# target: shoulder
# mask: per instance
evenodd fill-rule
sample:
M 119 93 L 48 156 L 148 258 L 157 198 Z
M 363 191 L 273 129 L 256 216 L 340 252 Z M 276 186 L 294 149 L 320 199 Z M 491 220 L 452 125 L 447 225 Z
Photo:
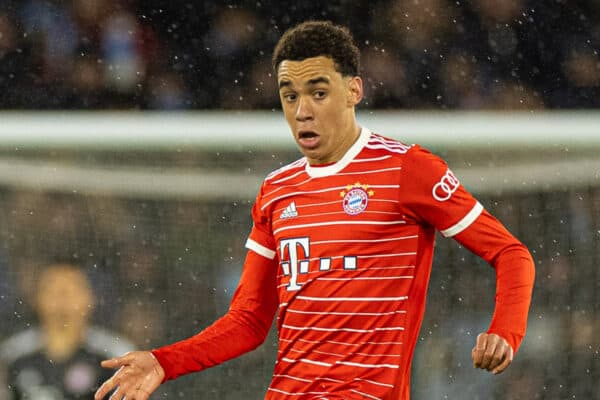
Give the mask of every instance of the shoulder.
M 266 196 L 282 187 L 293 185 L 298 183 L 306 178 L 306 167 L 307 161 L 304 157 L 273 171 L 266 176 L 262 183 L 259 197 L 263 197 Z
M 407 163 L 412 169 L 422 173 L 426 173 L 429 168 L 434 168 L 437 166 L 446 167 L 446 162 L 439 156 L 435 154 L 428 149 L 417 144 L 413 144 L 406 154 L 406 157 L 408 161 Z
M 400 140 L 391 138 L 377 133 L 372 132 L 364 150 L 363 154 L 369 154 L 370 157 L 375 157 L 386 158 L 392 161 L 398 162 L 405 166 L 409 166 L 414 163 L 420 165 L 430 163 L 435 163 L 444 162 L 441 158 L 434 154 L 428 149 L 418 144 L 408 144 Z
M 373 150 L 378 151 L 383 153 L 396 154 L 406 154 L 416 145 L 412 144 L 407 144 L 399 140 L 384 136 L 377 133 L 371 132 L 370 136 L 365 146 L 365 150 Z
M 370 138 L 361 156 L 392 167 L 401 168 L 402 172 L 400 176 L 402 184 L 412 186 L 421 184 L 432 179 L 438 179 L 448 170 L 448 166 L 442 158 L 435 154 L 427 148 L 417 144 L 407 144 L 399 140 L 395 139 L 372 132 Z
M 277 184 L 277 183 L 294 176 L 301 172 L 305 171 L 307 160 L 303 157 L 293 162 L 275 170 L 269 173 L 264 180 L 264 184 Z
M 9 337 L 0 343 L 0 360 L 6 364 L 11 364 L 18 360 L 25 358 L 41 351 L 43 347 L 40 330 L 36 328 L 31 328 Z
M 108 358 L 116 357 L 135 349 L 134 345 L 128 340 L 118 333 L 110 331 L 100 327 L 93 326 L 89 328 L 86 333 L 84 344 L 85 349 L 90 352 L 96 354 L 100 354 Z
M 307 177 L 306 167 L 307 163 L 306 158 L 302 158 L 295 161 L 269 173 L 263 181 L 256 199 L 255 205 L 256 209 L 262 210 L 268 206 L 277 196 L 281 194 L 281 189 L 290 188 L 304 181 Z

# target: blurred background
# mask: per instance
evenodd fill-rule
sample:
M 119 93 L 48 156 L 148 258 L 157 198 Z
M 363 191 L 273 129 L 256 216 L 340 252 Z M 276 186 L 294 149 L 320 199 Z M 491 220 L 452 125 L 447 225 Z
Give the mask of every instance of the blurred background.
M 11 377 L 9 361 L 17 357 L 14 338 L 41 325 L 35 300 L 39 275 L 50 265 L 68 263 L 86 272 L 95 300 L 87 323 L 109 331 L 107 346 L 126 343 L 137 348 L 151 348 L 192 335 L 225 312 L 238 279 L 245 251 L 243 246 L 251 227 L 250 209 L 262 178 L 270 171 L 299 157 L 281 114 L 270 59 L 273 46 L 286 29 L 305 19 L 327 19 L 350 26 L 361 50 L 366 96 L 359 108 L 359 120 L 374 131 L 411 143 L 418 142 L 445 158 L 466 187 L 531 249 L 538 268 L 528 334 L 511 368 L 496 378 L 471 368 L 470 353 L 476 334 L 488 326 L 493 309 L 494 274 L 491 268 L 451 240 L 438 239 L 428 298 L 428 306 L 415 357 L 412 392 L 414 399 L 594 399 L 600 392 L 600 287 L 600 0 L 504 1 L 399 0 L 331 1 L 321 6 L 308 1 L 235 1 L 0 0 L 0 342 L 1 375 Z M 163 385 L 153 398 L 258 399 L 264 396 L 276 356 L 274 331 L 263 347 L 225 365 Z M 45 393 L 33 400 L 87 398 Z M 10 399 L 9 381 L 0 388 L 0 400 Z M 25 373 L 25 382 L 37 382 Z

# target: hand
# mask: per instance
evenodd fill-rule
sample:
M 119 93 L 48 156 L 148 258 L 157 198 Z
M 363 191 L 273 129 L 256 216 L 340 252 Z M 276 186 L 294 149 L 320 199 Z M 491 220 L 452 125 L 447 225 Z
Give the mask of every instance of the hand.
M 113 376 L 101 385 L 95 394 L 94 399 L 97 400 L 103 399 L 108 393 L 117 388 L 110 398 L 110 400 L 147 400 L 151 394 L 159 387 L 163 380 L 165 375 L 164 370 L 151 352 L 147 351 L 136 351 L 134 352 L 129 352 L 120 357 L 102 361 L 102 367 L 115 369 L 119 368 Z
M 505 370 L 513 360 L 513 350 L 512 348 L 505 339 L 495 334 L 480 333 L 477 338 L 476 344 L 472 351 L 473 367 L 484 369 L 490 371 L 494 374 L 499 374 Z

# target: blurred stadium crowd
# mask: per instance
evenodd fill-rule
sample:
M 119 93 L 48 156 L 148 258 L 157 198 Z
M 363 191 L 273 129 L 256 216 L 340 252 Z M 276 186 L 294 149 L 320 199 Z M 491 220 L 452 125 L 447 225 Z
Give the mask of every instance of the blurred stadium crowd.
M 279 107 L 270 64 L 271 51 L 282 31 L 299 21 L 307 19 L 328 19 L 350 26 L 363 52 L 362 74 L 365 79 L 366 93 L 363 108 L 485 109 L 591 108 L 600 106 L 600 3 L 596 0 L 555 0 L 544 2 L 529 0 L 496 1 L 492 0 L 454 1 L 450 0 L 340 0 L 321 4 L 309 1 L 254 1 L 220 2 L 216 1 L 100 0 L 73 1 L 53 0 L 2 0 L 0 4 L 0 109 L 238 109 Z

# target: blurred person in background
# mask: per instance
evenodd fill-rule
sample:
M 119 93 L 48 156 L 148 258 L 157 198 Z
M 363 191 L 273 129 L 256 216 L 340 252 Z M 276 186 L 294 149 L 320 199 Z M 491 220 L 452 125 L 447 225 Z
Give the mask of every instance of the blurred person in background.
M 111 400 L 146 400 L 163 382 L 188 373 L 206 369 L 253 350 L 265 340 L 276 312 L 279 332 L 278 356 L 266 399 L 287 399 L 291 396 L 323 400 L 344 399 L 409 399 L 412 356 L 423 317 L 434 246 L 435 230 L 454 239 L 492 265 L 496 272 L 496 307 L 489 329 L 478 335 L 472 353 L 473 366 L 498 374 L 507 368 L 524 337 L 535 269 L 529 251 L 460 184 L 444 161 L 417 145 L 409 145 L 373 133 L 356 122 L 355 107 L 363 99 L 363 82 L 358 75 L 360 53 L 348 29 L 322 21 L 309 21 L 287 31 L 276 45 L 273 59 L 283 111 L 303 158 L 267 175 L 252 211 L 254 225 L 246 244 L 248 251 L 239 285 L 226 315 L 195 336 L 155 350 L 134 352 L 102 362 L 103 366 L 119 370 L 96 391 L 97 400 L 116 389 Z
M 230 5 L 208 0 L 200 3 L 177 1 L 117 2 L 113 0 L 96 0 L 69 2 L 32 0 L 22 1 L 9 0 L 0 3 L 0 88 L 0 108 L 47 109 L 85 109 L 142 108 L 151 109 L 210 108 L 247 109 L 256 105 L 268 109 L 276 105 L 265 96 L 256 96 L 253 79 L 267 60 L 266 51 L 280 34 L 280 26 L 307 19 L 327 18 L 355 25 L 367 53 L 374 57 L 385 57 L 383 52 L 402 61 L 403 90 L 399 90 L 397 82 L 384 76 L 376 81 L 382 87 L 368 94 L 364 107 L 373 108 L 460 109 L 463 103 L 445 89 L 457 83 L 449 80 L 445 65 L 454 53 L 468 55 L 473 82 L 458 82 L 470 95 L 465 106 L 470 109 L 503 109 L 523 105 L 493 83 L 505 84 L 509 92 L 514 84 L 536 94 L 535 107 L 561 108 L 597 107 L 599 103 L 597 52 L 600 41 L 600 13 L 593 0 L 539 4 L 527 0 L 454 2 L 447 0 L 390 0 L 356 1 L 351 4 L 300 2 L 242 2 Z M 384 69 L 389 60 L 366 60 L 366 68 Z M 584 43 L 588 51 L 571 54 L 572 49 Z M 158 78 L 163 84 L 157 86 L 155 71 L 164 76 Z M 367 69 L 365 79 L 376 79 Z M 189 95 L 182 104 L 179 96 Z
M 83 270 L 72 264 L 57 263 L 49 265 L 41 270 L 40 275 L 32 278 L 36 281 L 33 296 L 34 308 L 39 318 L 39 326 L 31 328 L 10 337 L 0 344 L 0 362 L 3 372 L 2 386 L 6 392 L 0 394 L 3 400 L 9 399 L 56 400 L 89 399 L 102 381 L 108 378 L 105 371 L 98 367 L 98 363 L 108 355 L 113 355 L 132 350 L 133 346 L 119 335 L 91 325 L 90 321 L 94 308 L 95 299 L 89 280 Z

